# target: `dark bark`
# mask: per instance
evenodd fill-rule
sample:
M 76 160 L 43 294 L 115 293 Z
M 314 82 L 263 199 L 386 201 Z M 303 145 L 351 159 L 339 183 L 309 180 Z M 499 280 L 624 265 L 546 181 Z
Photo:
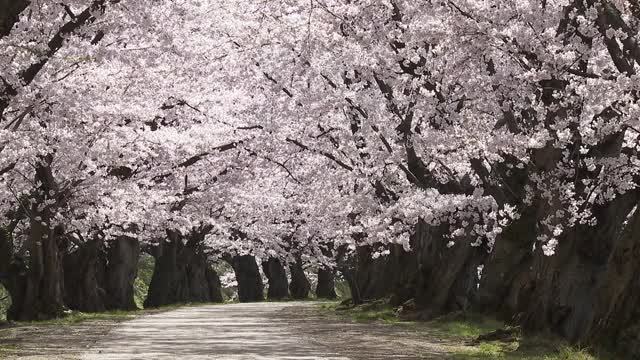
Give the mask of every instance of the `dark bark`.
M 34 192 L 30 213 L 28 236 L 25 246 L 29 251 L 28 258 L 22 259 L 14 254 L 11 268 L 9 272 L 9 289 L 12 299 L 12 304 L 7 313 L 8 320 L 27 321 L 48 319 L 62 316 L 66 308 L 64 304 L 64 280 L 61 251 L 63 230 L 59 225 L 51 229 L 51 225 L 53 215 L 51 206 L 42 207 L 38 205 L 49 199 L 47 194 L 58 193 L 58 187 L 54 180 L 50 165 L 53 160 L 53 156 L 43 156 L 36 167 L 34 183 L 38 185 L 38 191 Z
M 263 272 L 264 272 L 268 280 L 268 289 L 267 298 L 271 300 L 280 300 L 289 297 L 287 276 L 285 269 L 280 260 L 273 257 L 262 263 Z
M 387 269 L 403 269 L 393 281 L 393 299 L 394 305 L 398 305 L 407 300 L 413 298 L 417 312 L 413 315 L 423 319 L 430 319 L 452 311 L 466 311 L 470 306 L 476 290 L 478 281 L 477 272 L 478 266 L 482 264 L 488 252 L 484 246 L 473 247 L 471 239 L 458 239 L 452 247 L 447 247 L 448 239 L 442 235 L 446 232 L 445 227 L 438 227 L 430 226 L 420 221 L 417 225 L 412 241 L 413 252 L 409 254 L 396 253 L 392 258 L 392 265 Z
M 335 269 L 321 267 L 318 271 L 318 277 L 316 291 L 316 297 L 324 299 L 336 299 L 337 295 L 335 289 Z
M 229 257 L 225 260 L 233 267 L 238 285 L 238 297 L 240 302 L 249 302 L 264 301 L 264 286 L 255 257 L 251 255 L 240 256 Z
M 7 313 L 8 320 L 25 321 L 42 320 L 61 317 L 66 309 L 64 302 L 64 282 L 62 262 L 62 256 L 57 243 L 62 231 L 58 229 L 52 230 L 35 220 L 31 222 L 30 235 L 30 254 L 28 258 L 29 266 L 25 266 L 24 260 L 20 259 L 14 260 L 13 265 L 10 271 L 11 277 L 9 289 L 12 299 L 12 304 Z M 34 207 L 33 212 L 37 213 Z
M 292 299 L 306 299 L 309 297 L 309 293 L 311 289 L 311 285 L 304 272 L 302 264 L 302 261 L 298 258 L 295 263 L 289 265 L 291 277 L 291 281 L 289 285 L 289 289 Z
M 357 265 L 355 255 L 347 252 L 347 246 L 342 246 L 338 248 L 336 257 L 337 269 L 342 275 L 349 287 L 351 298 L 353 305 L 358 305 L 364 303 L 360 293 L 360 288 L 355 273 Z
M 148 296 L 144 303 L 144 307 L 156 307 L 179 303 L 197 303 L 218 302 L 222 301 L 221 286 L 217 273 L 213 270 L 203 250 L 201 241 L 204 236 L 196 235 L 190 235 L 185 244 L 183 236 L 176 232 L 168 231 L 169 240 L 161 242 L 156 250 L 154 255 L 156 259 L 154 271 L 149 288 Z
M 0 38 L 1 38 L 9 34 L 14 25 L 19 19 L 19 15 L 28 5 L 30 1 L 22 0 L 0 0 Z
M 391 287 L 384 283 L 384 275 L 387 270 L 386 265 L 386 258 L 382 258 L 372 259 L 372 246 L 362 246 L 357 248 L 354 255 L 355 265 L 355 270 L 354 274 L 359 290 L 360 296 L 364 301 L 368 301 L 382 298 L 389 294 Z
M 636 275 L 640 269 L 637 257 L 640 252 L 640 212 L 637 208 L 640 198 L 637 191 L 620 196 L 609 204 L 596 207 L 594 213 L 599 223 L 594 227 L 579 225 L 560 237 L 555 256 L 545 256 L 540 249 L 535 251 L 529 263 L 520 268 L 520 278 L 524 280 L 511 284 L 509 296 L 515 299 L 516 319 L 527 328 L 535 330 L 548 329 L 574 342 L 597 339 L 600 335 L 618 332 L 630 323 L 639 314 L 636 307 L 640 292 L 640 285 Z
M 106 293 L 105 303 L 106 309 L 119 310 L 133 310 L 137 309 L 134 297 L 134 284 L 137 274 L 137 269 L 140 252 L 140 246 L 137 239 L 126 237 L 121 237 L 110 243 L 107 252 L 107 256 L 108 262 L 106 266 L 104 281 L 104 289 Z
M 533 248 L 537 238 L 536 210 L 534 206 L 528 206 L 523 212 L 521 217 L 508 226 L 496 240 L 494 248 L 483 269 L 478 290 L 475 297 L 473 306 L 476 311 L 497 314 L 509 319 L 517 312 L 518 304 L 522 302 L 522 297 L 528 297 L 532 289 L 528 287 L 529 275 L 526 269 L 530 266 Z M 516 292 L 512 287 L 518 288 Z
M 70 309 L 85 312 L 101 312 L 106 310 L 104 285 L 106 264 L 104 252 L 101 243 L 97 240 L 92 240 L 82 245 L 74 251 L 65 255 L 64 260 L 65 290 L 65 303 Z
M 208 286 L 209 295 L 208 293 L 209 302 L 220 303 L 225 302 L 222 293 L 222 286 L 221 281 L 219 275 L 212 266 L 208 265 L 205 269 L 205 275 Z
M 370 246 L 359 247 L 356 251 L 355 260 L 355 274 L 362 298 L 367 301 L 375 300 L 391 296 L 408 300 L 414 293 L 406 293 L 405 289 L 413 287 L 410 283 L 412 275 L 413 277 L 417 270 L 417 257 L 415 253 L 411 252 L 407 252 L 399 245 L 390 245 L 385 248 L 389 250 L 389 254 L 385 256 L 381 256 L 375 259 L 373 257 L 374 247 Z

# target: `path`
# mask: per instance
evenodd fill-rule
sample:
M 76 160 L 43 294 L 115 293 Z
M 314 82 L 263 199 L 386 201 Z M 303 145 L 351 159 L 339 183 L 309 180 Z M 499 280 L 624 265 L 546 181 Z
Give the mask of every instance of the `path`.
M 128 359 L 273 359 L 440 359 L 445 357 L 444 350 L 448 344 L 430 341 L 406 328 L 387 325 L 356 323 L 346 321 L 319 311 L 312 303 L 288 302 L 284 303 L 262 303 L 219 305 L 193 307 L 147 316 L 123 323 L 113 329 L 103 339 L 84 354 L 82 358 L 87 360 Z

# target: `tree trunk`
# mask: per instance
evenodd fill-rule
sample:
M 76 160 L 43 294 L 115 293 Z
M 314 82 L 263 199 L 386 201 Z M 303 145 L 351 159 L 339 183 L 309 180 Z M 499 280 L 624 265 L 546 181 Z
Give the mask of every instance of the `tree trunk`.
M 59 228 L 51 230 L 47 225 L 43 225 L 40 221 L 32 220 L 30 226 L 29 267 L 15 267 L 14 271 L 20 272 L 12 275 L 11 287 L 12 304 L 7 313 L 7 319 L 17 321 L 23 321 L 44 320 L 63 316 L 65 310 L 64 299 L 64 281 L 62 259 L 58 246 L 58 239 L 62 232 Z M 35 205 L 31 212 L 38 214 Z M 24 263 L 20 259 L 19 263 Z
M 12 269 L 9 273 L 9 288 L 12 298 L 12 304 L 8 311 L 7 316 L 8 320 L 27 321 L 48 319 L 62 316 L 66 308 L 64 304 L 64 276 L 60 249 L 62 246 L 61 241 L 64 231 L 60 226 L 52 227 L 52 212 L 49 206 L 42 207 L 41 204 L 49 200 L 48 194 L 58 192 L 50 166 L 53 156 L 42 156 L 36 168 L 35 183 L 40 185 L 35 193 L 31 207 L 28 238 L 25 245 L 29 251 L 28 260 L 14 257 Z
M 368 301 L 382 298 L 389 294 L 392 289 L 391 284 L 385 282 L 385 274 L 387 270 L 386 257 L 380 257 L 376 259 L 372 258 L 372 246 L 361 246 L 356 249 L 355 258 L 355 274 L 359 288 L 360 294 L 363 300 Z
M 511 223 L 496 239 L 494 247 L 483 268 L 479 285 L 473 304 L 474 309 L 480 312 L 497 314 L 506 319 L 510 319 L 516 313 L 522 298 L 530 296 L 529 277 L 528 269 L 531 264 L 533 249 L 537 237 L 536 206 L 528 206 L 522 213 L 520 218 Z
M 179 303 L 196 303 L 221 302 L 222 298 L 220 281 L 217 274 L 212 268 L 208 261 L 206 254 L 202 251 L 201 244 L 202 236 L 194 235 L 190 236 L 187 242 L 183 243 L 183 237 L 176 232 L 169 231 L 169 240 L 161 243 L 155 254 L 156 259 L 154 271 L 149 288 L 148 296 L 144 303 L 145 307 L 156 307 Z
M 413 247 L 416 258 L 416 272 L 408 283 L 413 287 L 416 306 L 419 311 L 418 316 L 422 319 L 431 319 L 448 312 L 460 310 L 466 311 L 470 306 L 476 290 L 478 281 L 478 267 L 482 264 L 487 255 L 487 250 L 483 246 L 473 247 L 470 239 L 460 239 L 451 247 L 447 246 L 448 240 L 442 235 L 447 230 L 443 227 L 435 227 L 419 222 L 416 227 Z
M 360 289 L 356 280 L 353 270 L 345 266 L 340 266 L 339 270 L 346 281 L 349 287 L 351 298 L 353 305 L 361 305 L 364 301 L 360 294 Z
M 549 328 L 556 333 L 574 342 L 597 339 L 599 335 L 617 332 L 629 324 L 630 320 L 638 315 L 637 300 L 640 295 L 640 284 L 637 279 L 640 263 L 636 260 L 640 252 L 640 210 L 638 206 L 640 197 L 637 191 L 620 196 L 607 205 L 595 207 L 594 214 L 599 222 L 596 226 L 578 225 L 561 236 L 554 256 L 545 256 L 540 249 L 535 250 L 529 266 L 520 269 L 525 273 L 519 276 L 527 281 L 513 282 L 508 297 L 516 299 L 517 318 L 526 328 L 536 330 Z
M 138 240 L 130 237 L 120 237 L 112 242 L 107 250 L 107 257 L 108 261 L 105 273 L 104 288 L 106 293 L 105 304 L 106 308 L 112 310 L 133 310 L 137 309 L 134 297 L 134 284 L 137 274 L 137 269 L 140 252 L 140 246 Z
M 287 298 L 289 294 L 288 291 L 288 283 L 285 269 L 280 260 L 273 257 L 262 263 L 263 272 L 264 272 L 268 280 L 268 292 L 267 297 L 271 300 L 279 300 Z
M 66 254 L 64 258 L 65 292 L 65 303 L 70 309 L 85 312 L 101 312 L 106 310 L 105 301 L 105 290 L 103 289 L 106 263 L 102 247 L 100 242 L 95 239 L 83 244 L 73 252 Z
M 207 265 L 205 269 L 205 274 L 208 286 L 208 290 L 209 292 L 208 296 L 209 302 L 220 303 L 225 302 L 222 293 L 222 286 L 219 274 L 215 271 L 211 265 Z
M 335 269 L 321 267 L 318 271 L 318 277 L 316 291 L 316 297 L 324 299 L 336 299 L 337 295 L 335 289 Z
M 302 265 L 302 261 L 298 258 L 295 263 L 290 265 L 291 281 L 289 287 L 290 294 L 293 299 L 308 299 L 311 287 L 310 283 L 305 274 Z
M 251 255 L 245 255 L 241 256 L 236 256 L 227 259 L 231 266 L 233 267 L 238 285 L 238 297 L 240 302 L 254 302 L 264 300 L 264 287 L 262 279 L 255 257 Z
M 19 19 L 19 15 L 28 5 L 30 1 L 24 0 L 0 0 L 0 38 L 9 34 L 11 30 L 14 25 Z
M 343 245 L 338 248 L 336 256 L 337 269 L 342 275 L 348 284 L 353 305 L 359 305 L 363 303 L 363 300 L 360 294 L 360 288 L 355 275 L 356 263 L 356 258 L 354 254 L 348 252 L 347 247 Z

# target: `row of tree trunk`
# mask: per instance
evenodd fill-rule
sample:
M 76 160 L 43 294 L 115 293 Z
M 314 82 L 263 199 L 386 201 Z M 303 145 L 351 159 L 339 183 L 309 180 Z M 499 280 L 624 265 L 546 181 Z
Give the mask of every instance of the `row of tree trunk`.
M 311 291 L 311 284 L 304 271 L 301 259 L 289 265 L 291 280 L 289 284 L 284 264 L 278 259 L 272 257 L 262 262 L 262 269 L 268 281 L 267 298 L 271 300 L 280 300 L 288 298 L 301 300 L 308 299 Z M 238 285 L 238 297 L 240 302 L 252 302 L 264 300 L 264 285 L 255 257 L 250 255 L 244 255 L 224 258 L 233 267 Z M 318 281 L 315 295 L 319 298 L 332 299 L 338 298 L 335 289 L 334 270 L 322 268 L 318 272 Z
M 223 302 L 221 282 L 218 275 L 211 265 L 202 247 L 203 235 L 195 234 L 186 239 L 176 232 L 169 231 L 169 240 L 163 241 L 152 249 L 151 253 L 156 260 L 154 270 L 147 297 L 144 303 L 144 307 L 157 307 L 179 303 L 194 303 Z
M 448 248 L 444 229 L 419 222 L 411 239 L 412 252 L 406 252 L 396 245 L 390 246 L 389 256 L 372 259 L 370 246 L 359 248 L 347 264 L 341 267 L 356 303 L 390 296 L 393 305 L 400 305 L 412 299 L 411 315 L 423 319 L 430 319 L 449 312 L 470 310 L 496 315 L 530 330 L 550 330 L 574 342 L 597 341 L 601 336 L 618 334 L 639 321 L 640 315 L 636 305 L 640 299 L 640 262 L 636 260 L 640 255 L 640 192 L 632 191 L 620 196 L 609 204 L 596 206 L 594 212 L 599 224 L 595 227 L 579 224 L 564 233 L 559 240 L 555 255 L 547 257 L 536 242 L 537 224 L 543 213 L 539 207 L 529 208 L 499 236 L 492 251 L 483 246 L 473 247 L 471 239 L 457 241 L 454 246 Z
M 84 312 L 102 312 L 108 310 L 133 310 L 137 308 L 134 296 L 134 286 L 141 249 L 138 241 L 132 238 L 122 237 L 105 245 L 103 241 L 93 240 L 78 244 L 72 251 L 68 251 L 69 244 L 62 244 L 62 237 L 53 229 L 49 237 L 44 237 L 40 250 L 25 258 L 13 253 L 13 242 L 8 231 L 0 231 L 0 254 L 5 254 L 1 260 L 0 278 L 12 297 L 12 305 L 8 313 L 8 319 L 26 321 L 60 317 L 67 308 Z M 202 236 L 195 235 L 185 238 L 177 232 L 168 232 L 168 238 L 145 250 L 155 258 L 155 265 L 144 307 L 157 307 L 179 303 L 194 303 L 223 302 L 222 286 L 218 275 L 209 262 L 202 246 Z M 262 263 L 263 270 L 269 281 L 267 296 L 269 300 L 279 300 L 287 298 L 304 299 L 309 297 L 311 286 L 305 274 L 300 260 L 290 265 L 291 283 L 288 282 L 285 267 L 281 261 L 275 258 L 270 258 Z M 264 286 L 255 256 L 245 255 L 225 258 L 233 268 L 236 274 L 239 302 L 263 301 L 264 297 Z M 336 298 L 333 269 L 320 269 L 318 275 L 317 297 L 331 299 Z

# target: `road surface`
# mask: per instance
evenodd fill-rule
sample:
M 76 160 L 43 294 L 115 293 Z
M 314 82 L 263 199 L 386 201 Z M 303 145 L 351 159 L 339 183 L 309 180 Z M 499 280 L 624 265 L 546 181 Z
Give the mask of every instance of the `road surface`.
M 291 302 L 276 303 L 257 303 L 203 306 L 185 308 L 138 318 L 118 325 L 82 355 L 82 359 L 90 360 L 145 359 L 249 359 L 263 360 L 272 359 L 352 359 L 356 360 L 383 359 L 441 359 L 445 357 L 444 349 L 447 344 L 428 340 L 404 328 L 395 328 L 389 325 L 355 323 L 334 318 L 320 312 L 313 303 Z

